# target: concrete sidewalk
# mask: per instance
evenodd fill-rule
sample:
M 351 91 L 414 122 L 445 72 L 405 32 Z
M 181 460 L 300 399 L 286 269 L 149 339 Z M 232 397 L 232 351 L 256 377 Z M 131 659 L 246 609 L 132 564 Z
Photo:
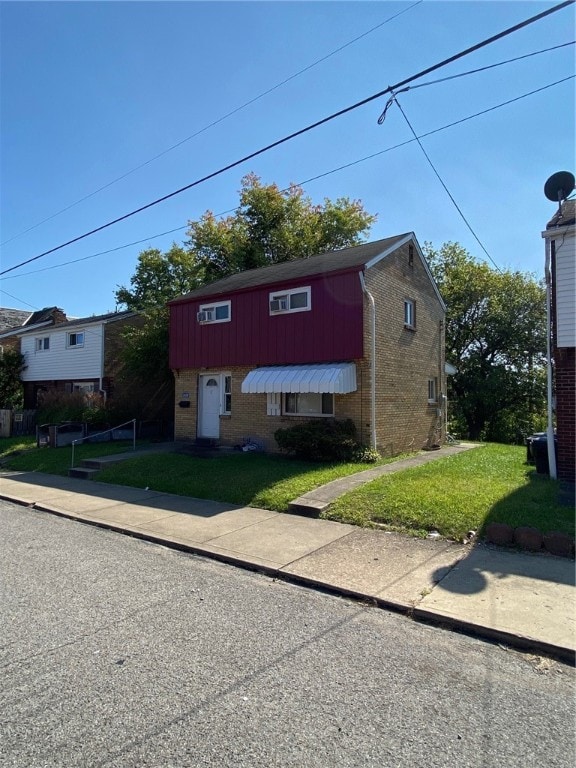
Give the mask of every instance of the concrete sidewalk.
M 574 664 L 576 652 L 576 617 L 574 561 L 563 558 L 509 551 L 480 544 L 473 546 L 442 540 L 424 540 L 317 519 L 127 487 L 32 472 L 8 472 L 0 474 L 0 498 L 213 558 L 239 566 L 260 570 L 269 575 L 359 598 L 425 620 L 469 632 L 512 646 L 555 656 Z

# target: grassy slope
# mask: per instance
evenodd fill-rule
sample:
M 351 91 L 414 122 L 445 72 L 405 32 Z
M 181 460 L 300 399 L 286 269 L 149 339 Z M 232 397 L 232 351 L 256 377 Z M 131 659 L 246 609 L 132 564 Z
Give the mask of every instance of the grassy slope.
M 525 463 L 526 451 L 524 447 L 490 444 L 472 450 L 394 475 L 381 478 L 337 500 L 330 508 L 326 516 L 331 519 L 363 525 L 376 522 L 394 529 L 422 535 L 431 530 L 436 530 L 446 537 L 463 538 L 469 530 L 482 531 L 489 522 L 503 522 L 514 526 L 531 525 L 543 531 L 560 530 L 574 535 L 574 511 L 557 503 L 558 483 L 538 474 Z

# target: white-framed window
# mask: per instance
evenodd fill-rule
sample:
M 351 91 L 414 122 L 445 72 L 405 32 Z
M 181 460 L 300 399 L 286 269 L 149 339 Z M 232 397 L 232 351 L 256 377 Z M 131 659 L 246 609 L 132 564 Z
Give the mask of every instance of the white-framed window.
M 231 319 L 231 301 L 216 302 L 200 305 L 197 315 L 197 321 L 202 324 L 229 322 Z
M 72 385 L 72 390 L 76 392 L 93 393 L 95 390 L 95 386 L 93 382 L 74 382 Z
M 44 351 L 49 350 L 50 346 L 50 337 L 42 337 L 40 338 L 36 338 L 35 343 L 35 348 L 36 352 Z
M 282 290 L 269 293 L 269 314 L 273 315 L 307 311 L 311 310 L 311 288 L 309 286 L 299 288 L 286 290 Z
M 231 402 L 232 398 L 231 387 L 231 375 L 225 374 L 223 376 L 223 401 L 222 406 L 224 415 L 231 415 Z
M 413 330 L 416 326 L 416 308 L 414 300 L 408 299 L 404 299 L 404 326 Z
M 67 347 L 69 348 L 84 347 L 84 340 L 85 336 L 84 331 L 78 331 L 74 332 L 69 332 L 67 335 Z
M 285 393 L 283 397 L 283 410 L 286 415 L 319 416 L 334 416 L 334 397 L 332 393 Z
M 438 396 L 438 381 L 437 377 L 433 377 L 428 379 L 428 403 L 436 403 Z

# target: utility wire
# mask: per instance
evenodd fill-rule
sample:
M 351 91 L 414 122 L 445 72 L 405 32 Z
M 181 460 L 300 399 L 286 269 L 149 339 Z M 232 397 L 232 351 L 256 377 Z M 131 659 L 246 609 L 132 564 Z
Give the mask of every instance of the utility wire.
M 565 1 L 472 46 L 401 81 L 313 123 L 247 155 L 191 183 L 89 231 L 0 272 L 0 276 L 8 273 L 18 268 L 68 246 L 144 211 L 209 180 L 268 151 L 373 101 L 386 94 L 394 92 L 411 82 L 453 62 L 494 42 L 573 4 L 576 0 L 565 0 Z
M 188 224 L 159 233 L 117 247 L 65 262 L 25 273 L 8 276 L 5 280 L 15 279 L 66 266 L 88 260 L 146 242 L 179 231 L 187 229 Z M 418 139 L 422 139 L 496 110 L 565 82 L 575 79 L 576 75 L 572 75 L 498 104 L 440 127 L 419 135 Z M 297 186 L 303 186 L 317 180 L 375 158 L 389 152 L 403 147 L 415 142 L 417 138 L 411 138 L 400 143 L 342 165 L 297 183 Z M 216 218 L 238 211 L 240 206 L 215 214 Z M 286 187 L 282 192 L 287 192 L 290 187 Z
M 481 72 L 537 55 L 566 47 L 570 45 L 574 45 L 576 41 L 571 41 L 562 44 L 532 52 L 521 56 L 499 62 L 479 68 L 438 79 L 425 82 L 397 90 L 388 101 L 382 113 L 378 119 L 378 125 L 383 123 L 389 107 L 394 101 L 396 95 L 420 88 L 438 84 Z
M 111 186 L 137 171 L 143 168 L 194 138 L 200 135 L 291 81 L 350 46 L 362 39 L 396 18 L 422 3 L 424 0 L 418 0 L 411 5 L 381 22 L 360 35 L 315 61 L 227 113 L 211 122 L 200 129 L 116 178 L 77 200 L 53 214 L 10 238 L 0 244 L 4 245 L 31 231 L 46 222 L 56 217 Z
M 398 107 L 408 126 L 424 155 L 427 161 L 467 227 L 486 255 L 498 272 L 502 272 L 500 268 L 493 259 L 479 238 L 459 206 L 454 197 L 443 180 L 424 147 L 420 139 L 417 135 L 414 129 L 397 98 L 393 97 L 395 102 Z

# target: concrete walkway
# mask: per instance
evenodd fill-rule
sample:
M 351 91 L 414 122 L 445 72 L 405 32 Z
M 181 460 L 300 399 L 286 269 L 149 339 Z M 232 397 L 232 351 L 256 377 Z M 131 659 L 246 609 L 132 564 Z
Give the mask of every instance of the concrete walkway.
M 425 464 L 435 460 L 459 453 L 476 447 L 474 443 L 460 443 L 453 445 L 447 445 L 433 451 L 421 452 L 413 456 L 395 461 L 391 463 L 379 466 L 338 479 L 304 494 L 291 502 L 289 508 L 292 513 L 306 514 L 317 516 L 329 506 L 332 501 L 345 494 L 382 476 Z
M 382 531 L 364 529 L 329 521 L 97 482 L 31 472 L 5 472 L 0 475 L 0 497 L 40 511 L 53 513 L 236 565 L 265 572 L 269 575 L 365 600 L 382 607 L 397 610 L 421 620 L 430 621 L 538 653 L 549 654 L 574 664 L 576 652 L 576 614 L 574 561 L 549 555 L 516 552 L 478 544 L 474 546 L 443 540 L 421 540 Z M 442 455 L 437 451 L 423 455 L 427 462 Z M 402 468 L 408 459 L 385 467 Z

